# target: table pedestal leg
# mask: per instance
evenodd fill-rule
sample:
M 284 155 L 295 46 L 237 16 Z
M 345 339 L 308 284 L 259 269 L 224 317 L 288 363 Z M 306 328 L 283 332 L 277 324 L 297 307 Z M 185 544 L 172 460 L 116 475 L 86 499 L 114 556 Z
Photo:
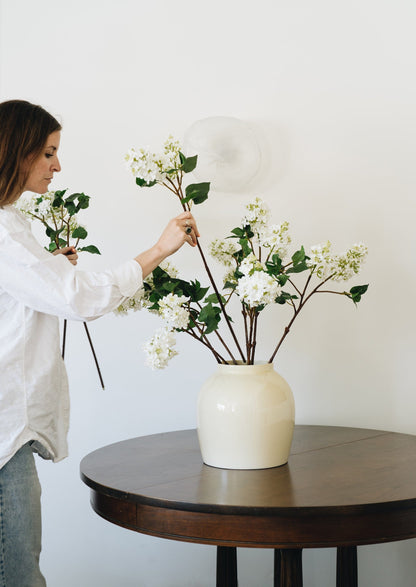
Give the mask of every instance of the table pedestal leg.
M 358 587 L 357 557 L 357 546 L 353 546 L 349 547 L 337 547 L 337 572 L 336 587 Z
M 237 549 L 234 547 L 227 547 L 217 546 L 217 564 L 216 587 L 238 587 L 237 572 Z
M 274 566 L 274 587 L 303 587 L 302 561 L 302 549 L 275 549 Z

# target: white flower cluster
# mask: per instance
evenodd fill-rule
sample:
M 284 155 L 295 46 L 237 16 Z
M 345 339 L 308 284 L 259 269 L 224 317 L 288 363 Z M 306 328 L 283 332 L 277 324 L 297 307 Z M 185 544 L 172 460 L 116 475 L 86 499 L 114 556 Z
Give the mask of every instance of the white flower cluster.
M 361 266 L 365 260 L 368 253 L 367 247 L 362 243 L 355 244 L 343 254 L 339 255 L 332 254 L 330 240 L 325 243 L 311 247 L 310 259 L 308 265 L 313 268 L 316 275 L 319 279 L 326 279 L 330 277 L 336 281 L 346 281 L 350 279 L 355 275 L 359 273 Z
M 16 208 L 26 215 L 32 217 L 36 215 L 41 218 L 49 218 L 51 215 L 51 208 L 54 197 L 54 192 L 48 192 L 41 195 L 24 193 L 15 204 Z
M 119 305 L 113 312 L 117 315 L 121 316 L 126 315 L 130 311 L 138 311 L 149 306 L 146 294 L 146 290 L 141 286 L 134 295 L 130 297 Z
M 173 348 L 176 344 L 175 336 L 169 328 L 160 328 L 155 334 L 150 341 L 146 342 L 143 348 L 146 354 L 146 365 L 153 369 L 153 370 L 165 368 L 171 358 L 178 354 L 176 350 Z
M 152 304 L 148 298 L 148 291 L 146 291 L 144 287 L 140 287 L 134 295 L 127 299 L 114 310 L 114 314 L 121 316 L 127 315 L 129 311 L 135 312 L 144 309 L 148 309 Z M 178 270 L 168 261 L 164 260 L 159 266 L 171 277 L 178 277 Z M 151 274 L 143 281 L 151 286 L 153 285 L 153 276 Z
M 239 267 L 239 271 L 244 274 L 242 275 L 248 276 L 252 275 L 256 271 L 265 271 L 266 269 L 265 265 L 258 260 L 254 253 L 251 254 L 244 258 Z
M 233 262 L 233 256 L 237 251 L 239 247 L 234 240 L 228 239 L 227 240 L 221 239 L 216 239 L 211 242 L 209 249 L 210 254 L 214 258 L 219 262 L 228 267 L 232 266 Z
M 280 288 L 277 282 L 269 275 L 263 271 L 255 271 L 251 274 L 248 274 L 239 279 L 236 290 L 242 301 L 244 301 L 248 306 L 253 307 L 270 304 L 274 302 L 280 291 Z
M 164 163 L 164 170 L 177 169 L 180 165 L 180 158 L 179 154 L 181 150 L 181 146 L 179 141 L 174 139 L 174 136 L 170 135 L 164 144 L 164 151 L 163 155 Z
M 142 148 L 137 151 L 132 148 L 126 153 L 124 159 L 127 166 L 134 176 L 143 180 L 149 183 L 154 182 L 163 182 L 167 172 L 173 169 L 177 169 L 181 165 L 179 156 L 180 148 L 179 141 L 173 140 L 175 139 L 171 136 L 165 141 L 163 153 L 154 153 L 148 148 Z
M 258 238 L 260 246 L 271 249 L 273 253 L 278 255 L 282 260 L 288 255 L 288 247 L 291 242 L 291 237 L 288 232 L 289 230 L 289 223 L 285 221 L 278 225 L 265 226 L 261 228 L 258 234 Z
M 249 224 L 255 233 L 260 233 L 268 223 L 270 218 L 270 211 L 266 203 L 259 197 L 255 197 L 248 205 L 247 203 L 245 214 L 242 220 L 242 225 L 245 226 Z
M 30 194 L 26 193 L 21 196 L 15 204 L 16 208 L 31 219 L 38 218 L 43 222 L 49 224 L 54 229 L 62 227 L 63 229 L 60 234 L 60 238 L 65 239 L 72 234 L 75 229 L 81 226 L 78 221 L 76 215 L 70 216 L 64 207 L 53 208 L 52 204 L 55 198 L 55 191 L 49 191 L 43 194 Z
M 190 315 L 188 309 L 183 306 L 189 302 L 189 298 L 185 296 L 178 296 L 175 294 L 171 293 L 159 300 L 159 313 L 163 320 L 167 323 L 170 328 L 181 329 L 185 330 L 188 328 Z

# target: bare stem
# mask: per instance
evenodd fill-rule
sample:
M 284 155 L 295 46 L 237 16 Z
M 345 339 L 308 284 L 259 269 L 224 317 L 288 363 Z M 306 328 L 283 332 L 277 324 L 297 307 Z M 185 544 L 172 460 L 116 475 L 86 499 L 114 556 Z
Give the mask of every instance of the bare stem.
M 213 332 L 217 337 L 229 355 L 231 360 L 235 365 L 236 361 L 232 353 L 227 344 L 221 336 L 218 331 L 219 330 L 214 330 Z M 206 335 L 204 335 L 202 331 L 199 332 L 201 332 L 201 336 L 205 336 L 206 337 Z M 198 303 L 196 304 L 202 309 L 201 305 Z M 199 330 L 198 324 L 197 324 L 195 320 L 195 323 Z
M 259 317 L 259 313 L 256 312 L 254 320 L 254 329 L 253 342 L 252 351 L 251 364 L 254 364 L 255 352 L 256 348 L 257 334 L 257 326 Z
M 197 246 L 204 264 L 207 273 L 210 281 L 215 292 L 228 327 L 241 357 L 244 363 L 246 360 L 242 351 L 235 333 L 225 309 L 225 307 L 220 294 L 207 263 L 201 247 L 199 242 L 197 239 Z
M 89 332 L 86 322 L 83 322 L 84 326 L 90 346 L 99 377 L 102 389 L 104 390 L 105 389 L 103 380 L 98 362 L 95 351 Z
M 205 336 L 205 340 L 198 336 L 191 330 L 187 330 L 183 332 L 185 332 L 200 342 L 210 350 L 214 355 L 218 363 L 221 363 L 226 364 L 227 362 L 212 346 L 207 340 Z
M 296 309 L 294 306 L 294 315 L 285 328 L 284 332 L 275 349 L 268 362 L 272 363 L 276 354 L 289 332 L 294 321 L 304 306 L 312 296 L 316 293 L 324 293 L 319 291 L 320 287 L 325 283 L 331 279 L 334 275 L 331 275 L 320 283 L 306 296 L 307 289 L 309 285 L 310 281 L 312 277 L 312 272 L 308 277 L 305 286 L 301 295 L 300 303 Z

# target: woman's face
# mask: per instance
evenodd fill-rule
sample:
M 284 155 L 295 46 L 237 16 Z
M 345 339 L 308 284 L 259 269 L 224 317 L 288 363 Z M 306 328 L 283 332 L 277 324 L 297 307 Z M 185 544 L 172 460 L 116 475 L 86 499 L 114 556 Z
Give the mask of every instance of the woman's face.
M 59 172 L 61 168 L 57 154 L 60 142 L 60 131 L 56 131 L 50 134 L 41 153 L 34 161 L 31 165 L 28 177 L 24 187 L 24 191 L 31 191 L 35 193 L 42 194 L 48 191 L 48 187 L 52 179 L 55 172 Z

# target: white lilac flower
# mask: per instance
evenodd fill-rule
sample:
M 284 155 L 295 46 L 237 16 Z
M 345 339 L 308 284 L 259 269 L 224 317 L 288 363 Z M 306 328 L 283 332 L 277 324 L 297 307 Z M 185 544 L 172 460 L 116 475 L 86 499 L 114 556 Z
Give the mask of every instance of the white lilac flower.
M 15 205 L 22 213 L 30 217 L 37 216 L 43 219 L 47 220 L 52 217 L 52 204 L 54 197 L 54 192 L 47 192 L 44 194 L 23 194 L 18 200 Z
M 248 306 L 253 307 L 270 304 L 274 302 L 280 291 L 280 288 L 277 282 L 269 275 L 263 271 L 256 271 L 251 275 L 246 275 L 238 280 L 237 292 L 240 297 Z
M 162 298 L 158 303 L 159 305 L 159 314 L 167 323 L 172 328 L 187 330 L 189 323 L 189 310 L 183 307 L 189 300 L 189 298 L 185 296 L 178 296 L 175 294 L 171 293 Z
M 165 368 L 168 364 L 169 360 L 179 353 L 173 348 L 176 344 L 176 340 L 172 331 L 166 328 L 162 328 L 157 331 L 151 340 L 146 343 L 143 347 L 146 354 L 146 365 L 152 368 L 153 370 Z
M 259 197 L 255 197 L 250 203 L 246 205 L 245 210 L 245 214 L 242 220 L 242 225 L 245 226 L 249 224 L 254 232 L 257 233 L 261 232 L 261 229 L 269 222 L 270 216 L 270 211 L 266 203 Z
M 21 212 L 26 215 L 31 213 L 33 204 L 32 203 L 32 197 L 28 197 L 30 196 L 26 193 L 21 196 L 20 197 L 15 204 L 15 207 Z
M 151 152 L 149 149 L 142 148 L 137 151 L 134 149 L 130 149 L 126 154 L 124 158 L 127 166 L 135 177 L 143 180 L 149 183 L 155 181 L 162 181 L 164 177 L 162 170 L 163 170 L 163 162 L 161 157 Z
M 51 208 L 51 202 L 46 199 L 47 198 L 42 198 L 42 201 L 38 204 L 37 208 L 39 216 L 44 217 L 48 216 L 50 214 Z
M 130 311 L 138 311 L 144 308 L 147 308 L 151 305 L 147 298 L 148 292 L 141 286 L 134 295 L 130 297 L 120 304 L 114 311 L 115 314 L 120 316 L 125 315 Z
M 307 265 L 311 268 L 314 268 L 314 272 L 319 279 L 326 279 L 336 271 L 336 262 L 332 254 L 330 241 L 322 244 L 311 246 L 310 259 Z
M 251 254 L 244 258 L 239 267 L 239 270 L 244 276 L 251 275 L 256 271 L 265 271 L 265 265 L 258 260 L 254 253 Z
M 159 265 L 161 269 L 162 269 L 171 277 L 175 278 L 179 276 L 179 272 L 175 266 L 169 261 L 165 260 Z
M 221 239 L 216 239 L 211 242 L 209 249 L 210 254 L 214 258 L 219 262 L 228 267 L 232 266 L 234 260 L 233 256 L 237 251 L 239 247 L 233 240 L 229 239 L 225 240 Z
M 289 223 L 285 221 L 278 225 L 265 226 L 259 230 L 258 237 L 260 246 L 271 249 L 271 252 L 277 254 L 282 259 L 286 258 L 288 247 L 291 242 L 291 238 L 288 232 L 289 230 Z
M 174 139 L 173 135 L 170 135 L 164 144 L 165 167 L 164 168 L 166 171 L 170 169 L 177 169 L 181 164 L 180 159 L 180 155 L 181 147 L 179 141 Z
M 180 146 L 179 142 L 170 135 L 164 144 L 164 149 L 163 153 L 157 154 L 153 152 L 148 148 L 140 148 L 137 152 L 133 147 L 125 154 L 124 159 L 127 167 L 136 178 L 140 178 L 149 183 L 154 182 L 162 182 L 166 176 L 166 172 L 176 169 L 180 166 Z
M 362 264 L 365 260 L 368 253 L 367 247 L 363 243 L 359 243 L 352 246 L 345 254 L 337 256 L 336 260 L 337 264 L 336 275 L 334 276 L 334 280 L 338 281 L 342 280 L 347 281 L 355 275 L 359 273 Z
M 328 240 L 325 244 L 318 245 L 311 247 L 311 253 L 308 265 L 312 268 L 319 279 L 326 279 L 331 276 L 333 280 L 338 281 L 344 280 L 345 281 L 349 279 L 359 272 L 368 252 L 367 247 L 362 243 L 357 244 L 352 247 L 345 253 L 341 255 L 333 255 L 331 252 L 331 244 Z

